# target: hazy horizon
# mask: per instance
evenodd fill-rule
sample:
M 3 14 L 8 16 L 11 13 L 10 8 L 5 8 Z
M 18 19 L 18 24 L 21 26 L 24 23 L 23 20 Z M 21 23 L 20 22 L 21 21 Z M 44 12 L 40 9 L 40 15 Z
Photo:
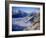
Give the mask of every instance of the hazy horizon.
M 40 8 L 37 8 L 33 7 L 35 8 L 31 7 L 12 7 L 12 10 L 15 14 L 15 12 L 19 12 L 17 11 L 19 10 L 23 11 L 27 13 L 36 12 L 40 12 Z

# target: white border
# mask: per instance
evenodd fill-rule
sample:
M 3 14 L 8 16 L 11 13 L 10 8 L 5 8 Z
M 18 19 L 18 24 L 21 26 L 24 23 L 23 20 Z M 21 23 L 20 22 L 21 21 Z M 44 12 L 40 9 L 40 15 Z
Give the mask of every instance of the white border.
M 9 4 L 9 35 L 15 35 L 26 34 L 34 34 L 39 33 L 43 33 L 43 6 L 41 5 L 28 5 L 16 4 Z M 12 8 L 13 6 L 16 7 L 14 6 L 19 7 L 33 7 L 40 8 L 40 30 L 36 30 L 32 31 L 34 30 L 28 31 L 16 31 L 12 32 Z

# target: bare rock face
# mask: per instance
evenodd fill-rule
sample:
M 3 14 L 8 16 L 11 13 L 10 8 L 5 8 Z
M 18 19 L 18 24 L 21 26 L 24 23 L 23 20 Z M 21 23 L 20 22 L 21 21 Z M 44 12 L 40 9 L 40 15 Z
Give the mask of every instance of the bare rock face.
M 31 24 L 33 25 L 30 27 L 25 28 L 24 30 L 27 30 L 25 31 L 30 30 L 40 30 L 40 22 L 39 22 L 35 24 Z
M 34 25 L 32 27 L 33 30 L 38 30 L 39 29 L 40 30 L 39 26 L 40 28 L 40 23 L 39 22 Z
M 38 16 L 33 20 L 32 25 L 25 28 L 24 30 L 28 31 L 33 30 L 40 30 L 40 15 L 36 15 Z

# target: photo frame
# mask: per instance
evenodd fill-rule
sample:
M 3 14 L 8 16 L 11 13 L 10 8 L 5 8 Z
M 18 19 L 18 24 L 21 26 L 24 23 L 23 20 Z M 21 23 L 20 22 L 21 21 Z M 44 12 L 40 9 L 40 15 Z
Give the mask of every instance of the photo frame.
M 9 1 L 7 2 L 6 0 L 5 4 L 6 8 L 5 6 L 5 12 L 6 10 L 5 15 L 5 24 L 6 22 L 5 29 L 5 36 L 8 37 L 16 37 L 27 36 L 31 36 L 44 35 L 45 33 L 45 3 L 39 2 L 24 2 L 20 1 L 22 2 L 18 1 Z

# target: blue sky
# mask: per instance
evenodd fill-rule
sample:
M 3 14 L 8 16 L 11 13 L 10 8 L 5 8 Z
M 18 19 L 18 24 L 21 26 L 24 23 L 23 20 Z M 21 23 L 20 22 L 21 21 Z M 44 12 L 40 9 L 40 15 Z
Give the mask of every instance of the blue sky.
M 13 6 L 12 11 L 15 11 L 13 12 L 20 10 L 28 13 L 32 12 L 36 12 L 36 11 L 40 12 L 40 8 L 30 7 L 14 7 Z

